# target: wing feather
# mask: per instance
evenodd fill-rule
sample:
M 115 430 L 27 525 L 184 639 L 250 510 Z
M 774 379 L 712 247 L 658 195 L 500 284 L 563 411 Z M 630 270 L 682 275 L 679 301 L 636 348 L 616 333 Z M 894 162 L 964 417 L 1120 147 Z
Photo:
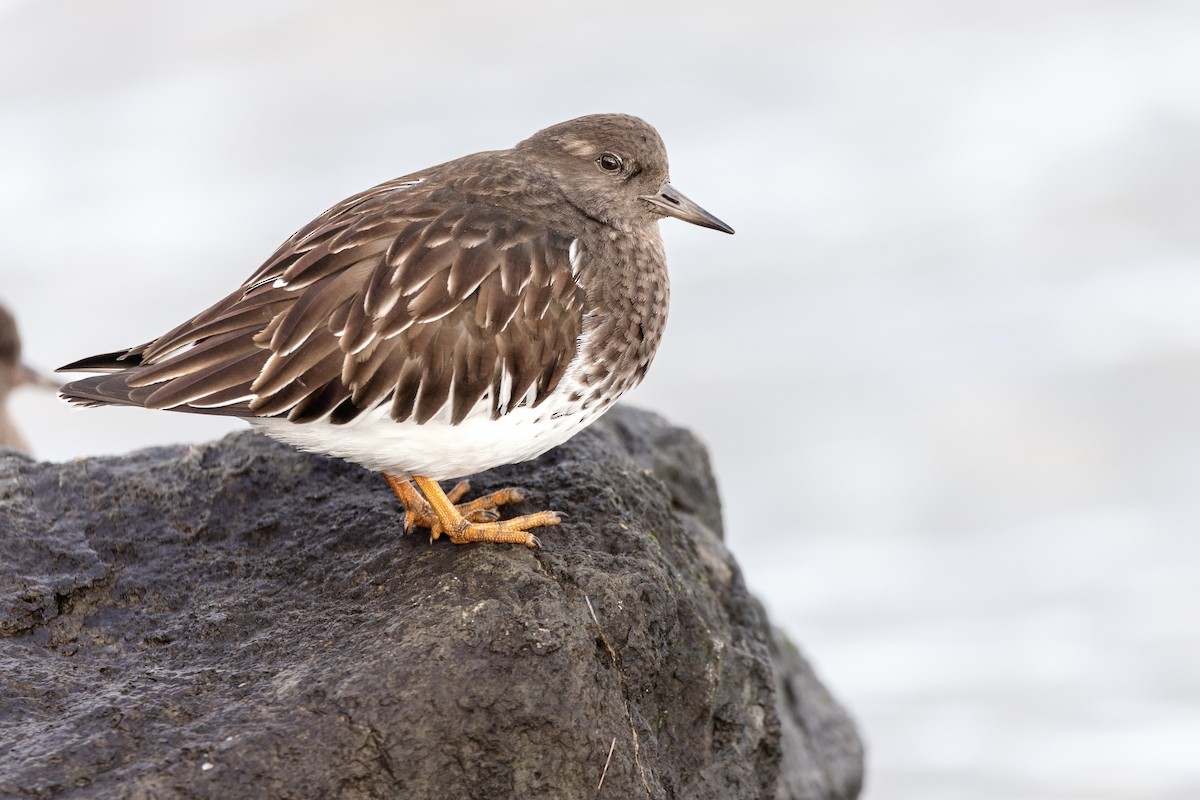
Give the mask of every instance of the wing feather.
M 65 397 L 82 404 L 123 404 L 248 416 L 284 416 L 298 424 L 324 418 L 346 424 L 382 403 L 396 421 L 460 423 L 475 412 L 501 416 L 523 403 L 539 403 L 555 389 L 576 354 L 587 292 L 575 279 L 570 257 L 573 236 L 533 222 L 527 217 L 421 181 L 422 174 L 380 185 L 338 205 L 291 237 L 233 294 L 158 339 L 111 356 L 77 362 L 81 365 L 101 364 L 113 374 L 70 383 L 62 389 Z

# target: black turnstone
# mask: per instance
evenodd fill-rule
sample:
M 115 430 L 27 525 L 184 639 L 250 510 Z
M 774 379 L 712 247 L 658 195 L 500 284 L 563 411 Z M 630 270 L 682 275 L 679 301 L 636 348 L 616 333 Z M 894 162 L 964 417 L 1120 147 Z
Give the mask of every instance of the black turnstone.
M 669 283 L 658 222 L 666 215 L 732 234 L 732 229 L 671 187 L 664 143 L 651 125 L 630 115 L 585 116 L 540 131 L 511 149 L 477 153 L 384 183 L 335 205 L 288 239 L 248 280 L 224 300 L 147 344 L 74 362 L 61 370 L 107 372 L 62 386 L 61 397 L 83 406 L 112 404 L 243 417 L 265 434 L 308 451 L 334 455 L 381 472 L 406 509 L 405 528 L 428 527 L 434 539 L 444 532 L 453 542 L 490 541 L 539 545 L 528 529 L 560 523 L 552 510 L 500 521 L 494 508 L 523 498 L 514 488 L 459 504 L 468 487 L 464 480 L 447 494 L 436 481 L 464 477 L 500 465 L 531 459 L 562 443 L 596 419 L 645 375 L 667 321 Z
M 44 388 L 58 388 L 58 384 L 38 372 L 21 361 L 21 341 L 15 320 L 5 307 L 0 306 L 0 447 L 26 453 L 30 452 L 28 446 L 20 434 L 7 411 L 7 399 L 11 390 L 25 385 L 40 386 Z

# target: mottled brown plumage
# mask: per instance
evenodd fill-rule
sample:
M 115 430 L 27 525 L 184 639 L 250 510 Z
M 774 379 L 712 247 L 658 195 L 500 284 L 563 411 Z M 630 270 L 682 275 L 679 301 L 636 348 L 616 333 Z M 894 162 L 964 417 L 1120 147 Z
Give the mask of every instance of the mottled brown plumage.
M 448 478 L 535 456 L 586 425 L 645 374 L 662 334 L 668 298 L 667 271 L 656 222 L 666 215 L 733 232 L 669 186 L 665 148 L 654 129 L 636 117 L 598 114 L 553 126 L 507 150 L 471 155 L 388 182 L 341 202 L 290 237 L 243 285 L 219 303 L 151 342 L 63 367 L 109 373 L 66 385 L 62 396 L 84 405 L 119 404 L 246 417 L 272 435 L 302 447 L 338 455 L 399 476 L 421 475 Z M 385 424 L 396 441 L 389 444 L 358 433 Z M 484 433 L 473 450 L 467 432 Z M 475 424 L 480 417 L 497 423 L 491 430 Z

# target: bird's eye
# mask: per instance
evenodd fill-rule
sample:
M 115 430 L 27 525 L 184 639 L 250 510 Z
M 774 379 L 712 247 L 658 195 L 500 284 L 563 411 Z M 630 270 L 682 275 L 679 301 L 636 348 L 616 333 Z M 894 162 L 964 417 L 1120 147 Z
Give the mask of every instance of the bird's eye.
M 622 162 L 620 158 L 610 153 L 605 153 L 598 158 L 597 162 L 601 169 L 608 172 L 614 172 L 619 171 L 622 167 Z

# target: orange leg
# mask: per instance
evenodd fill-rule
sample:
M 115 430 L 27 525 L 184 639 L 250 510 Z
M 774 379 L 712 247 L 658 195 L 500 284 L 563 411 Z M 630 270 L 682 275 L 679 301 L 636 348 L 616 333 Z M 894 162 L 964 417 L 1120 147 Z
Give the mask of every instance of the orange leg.
M 404 526 L 407 533 L 415 526 L 430 528 L 432 540 L 444 533 L 455 543 L 482 541 L 525 544 L 530 547 L 540 546 L 538 539 L 527 532 L 528 528 L 558 525 L 561 519 L 558 513 L 547 511 L 498 522 L 498 515 L 495 510 L 498 506 L 521 501 L 525 498 L 519 490 L 511 488 L 501 490 L 465 503 L 457 503 L 469 490 L 469 482 L 461 481 L 448 493 L 443 491 L 437 481 L 423 476 L 412 476 L 421 492 L 406 480 L 384 473 L 384 477 L 406 510 Z
M 404 524 L 406 534 L 411 532 L 414 527 L 423 527 L 431 530 L 440 525 L 432 507 L 408 480 L 383 473 L 385 479 L 406 510 Z M 490 509 L 504 502 L 515 502 L 521 499 L 519 491 L 511 490 L 517 495 L 513 500 L 500 499 L 490 505 L 488 503 L 492 495 L 458 506 L 460 513 L 469 520 L 480 522 L 498 519 L 498 514 Z M 446 495 L 450 502 L 457 503 L 470 489 L 469 481 L 461 481 Z

